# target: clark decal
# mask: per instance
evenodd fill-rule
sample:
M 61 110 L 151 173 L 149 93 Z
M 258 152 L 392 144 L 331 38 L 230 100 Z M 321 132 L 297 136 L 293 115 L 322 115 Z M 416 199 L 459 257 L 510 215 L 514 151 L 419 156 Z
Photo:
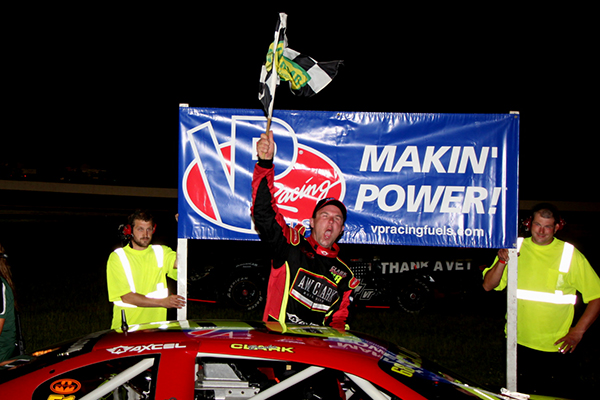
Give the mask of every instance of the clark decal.
M 294 347 L 283 347 L 271 345 L 259 345 L 237 344 L 233 344 L 230 346 L 232 349 L 239 350 L 264 351 L 269 352 L 290 353 L 294 353 Z

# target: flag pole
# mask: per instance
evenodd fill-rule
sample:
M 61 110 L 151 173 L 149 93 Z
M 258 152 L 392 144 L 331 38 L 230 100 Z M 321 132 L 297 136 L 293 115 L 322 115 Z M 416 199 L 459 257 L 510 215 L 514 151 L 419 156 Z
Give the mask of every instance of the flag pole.
M 286 26 L 287 14 L 283 13 L 279 13 L 279 20 L 275 30 L 273 46 L 273 51 L 272 70 L 270 78 L 271 81 L 269 86 L 275 89 L 273 91 L 271 94 L 271 100 L 269 106 L 267 117 L 267 123 L 266 132 L 268 133 L 270 129 L 272 117 L 275 94 L 277 85 L 278 73 L 277 51 L 279 39 L 280 28 L 282 24 Z

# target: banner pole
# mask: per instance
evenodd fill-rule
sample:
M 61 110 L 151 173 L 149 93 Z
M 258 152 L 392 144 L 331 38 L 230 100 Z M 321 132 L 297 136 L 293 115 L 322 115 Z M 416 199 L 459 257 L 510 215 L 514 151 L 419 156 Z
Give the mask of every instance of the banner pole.
M 507 360 L 506 379 L 507 389 L 512 392 L 517 392 L 517 306 L 518 254 L 516 249 L 509 249 L 508 273 L 507 298 L 507 350 Z
M 186 303 L 181 309 L 177 309 L 177 321 L 187 320 L 187 294 L 188 258 L 187 260 L 188 252 L 188 244 L 187 239 L 178 238 L 177 255 L 178 276 L 177 283 L 177 294 L 184 297 L 186 299 Z
M 178 270 L 177 289 L 177 294 L 184 297 L 186 299 L 186 303 L 181 309 L 177 309 L 177 313 L 176 317 L 178 321 L 187 320 L 187 296 L 188 258 L 188 244 L 187 239 L 177 238 L 177 266 Z M 185 103 L 180 103 L 179 107 L 189 107 L 189 104 Z

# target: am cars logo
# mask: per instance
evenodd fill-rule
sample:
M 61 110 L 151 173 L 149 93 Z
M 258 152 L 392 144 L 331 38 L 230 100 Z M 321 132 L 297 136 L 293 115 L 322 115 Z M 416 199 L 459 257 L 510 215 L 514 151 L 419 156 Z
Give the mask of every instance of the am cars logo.
M 107 351 L 113 354 L 118 355 L 126 353 L 139 353 L 147 351 L 152 351 L 172 349 L 186 348 L 186 346 L 178 343 L 168 343 L 162 344 L 153 344 L 133 346 L 119 346 L 107 349 Z
M 51 383 L 50 388 L 52 392 L 63 395 L 67 395 L 75 393 L 81 389 L 81 384 L 79 381 L 72 379 L 61 379 L 55 381 Z
M 252 171 L 257 160 L 256 151 L 256 143 L 264 129 L 264 117 L 233 115 L 230 120 L 222 121 L 211 120 L 203 123 L 204 119 L 195 119 L 185 132 L 187 143 L 185 153 L 188 158 L 184 157 L 185 171 L 182 177 L 181 188 L 187 204 L 196 213 L 209 222 L 226 229 L 247 234 L 255 234 L 250 217 Z M 272 127 L 276 144 L 275 167 L 275 199 L 282 215 L 291 223 L 300 223 L 311 215 L 316 201 L 328 197 L 335 197 L 343 201 L 345 194 L 345 180 L 338 166 L 329 158 L 315 149 L 299 143 L 292 127 L 283 120 L 274 118 Z

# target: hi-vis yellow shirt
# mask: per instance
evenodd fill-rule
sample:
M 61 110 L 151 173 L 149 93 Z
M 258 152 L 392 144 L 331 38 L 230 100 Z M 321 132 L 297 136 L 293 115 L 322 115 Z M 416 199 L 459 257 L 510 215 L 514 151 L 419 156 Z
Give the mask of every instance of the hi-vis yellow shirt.
M 573 322 L 576 293 L 580 292 L 585 303 L 600 297 L 600 279 L 584 256 L 575 248 L 556 238 L 549 245 L 541 246 L 533 243 L 531 238 L 526 238 L 521 246 L 518 261 L 517 308 L 517 343 L 540 351 L 557 352 L 559 347 L 553 343 L 567 334 Z M 507 268 L 505 268 L 501 281 L 495 290 L 503 290 L 507 285 Z M 571 262 L 561 263 L 565 249 L 572 250 Z M 484 276 L 491 267 L 483 271 Z
M 128 325 L 152 322 L 165 321 L 167 315 L 166 308 L 158 307 L 136 307 L 122 302 L 121 297 L 131 291 L 148 297 L 159 298 L 167 297 L 167 276 L 173 279 L 177 279 L 177 271 L 174 267 L 176 252 L 166 246 L 157 246 L 156 252 L 152 245 L 144 250 L 135 250 L 128 245 L 111 253 L 107 265 L 107 284 L 109 301 L 114 303 L 111 329 L 121 328 L 121 310 L 125 310 Z M 125 256 L 130 268 L 124 267 L 121 261 L 121 256 Z M 132 271 L 130 276 L 128 270 Z M 118 252 L 122 252 L 120 257 Z

